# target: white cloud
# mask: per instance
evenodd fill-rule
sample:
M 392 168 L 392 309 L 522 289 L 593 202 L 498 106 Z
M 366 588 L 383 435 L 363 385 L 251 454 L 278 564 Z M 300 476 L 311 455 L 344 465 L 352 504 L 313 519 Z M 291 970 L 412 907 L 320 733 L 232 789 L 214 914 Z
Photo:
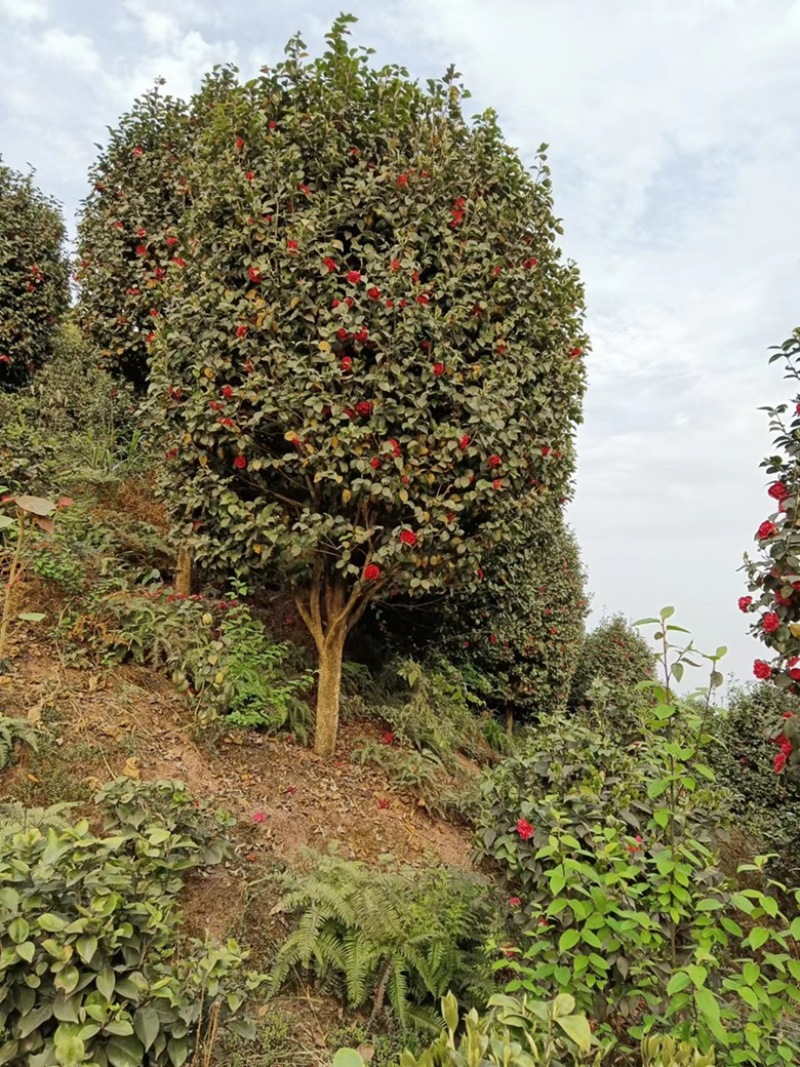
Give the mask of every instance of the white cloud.
M 0 16 L 4 16 L 13 22 L 25 23 L 46 21 L 49 14 L 49 5 L 48 0 L 0 0 Z

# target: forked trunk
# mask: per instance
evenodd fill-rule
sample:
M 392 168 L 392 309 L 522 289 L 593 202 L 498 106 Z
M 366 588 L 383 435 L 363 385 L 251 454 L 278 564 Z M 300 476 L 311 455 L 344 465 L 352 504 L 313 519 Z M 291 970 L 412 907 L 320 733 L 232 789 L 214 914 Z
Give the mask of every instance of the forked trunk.
M 316 754 L 325 759 L 333 757 L 338 732 L 342 663 L 346 632 L 346 627 L 342 626 L 327 634 L 319 651 L 319 670 L 314 749 Z

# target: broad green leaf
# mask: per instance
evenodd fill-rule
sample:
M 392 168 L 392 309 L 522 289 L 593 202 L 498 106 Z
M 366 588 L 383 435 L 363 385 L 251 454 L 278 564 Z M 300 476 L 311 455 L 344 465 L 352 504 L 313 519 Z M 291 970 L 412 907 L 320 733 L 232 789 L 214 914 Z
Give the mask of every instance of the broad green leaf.
M 556 1016 L 557 1023 L 577 1046 L 583 1052 L 588 1052 L 592 1044 L 592 1036 L 590 1026 L 586 1017 L 582 1015 Z

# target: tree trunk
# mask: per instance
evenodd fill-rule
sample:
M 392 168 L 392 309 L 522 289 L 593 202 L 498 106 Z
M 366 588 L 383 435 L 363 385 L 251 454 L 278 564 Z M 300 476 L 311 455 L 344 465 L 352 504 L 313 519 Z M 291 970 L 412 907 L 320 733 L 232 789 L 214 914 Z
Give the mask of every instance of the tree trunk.
M 193 567 L 191 555 L 186 547 L 182 546 L 178 550 L 174 585 L 175 593 L 179 595 L 188 596 L 192 594 Z
M 514 715 L 512 709 L 507 709 L 505 715 L 505 724 L 506 732 L 510 737 L 513 733 L 514 727 Z
M 319 668 L 314 750 L 318 756 L 327 759 L 333 756 L 337 739 L 339 715 L 342 663 L 347 627 L 341 624 L 326 634 L 319 652 Z

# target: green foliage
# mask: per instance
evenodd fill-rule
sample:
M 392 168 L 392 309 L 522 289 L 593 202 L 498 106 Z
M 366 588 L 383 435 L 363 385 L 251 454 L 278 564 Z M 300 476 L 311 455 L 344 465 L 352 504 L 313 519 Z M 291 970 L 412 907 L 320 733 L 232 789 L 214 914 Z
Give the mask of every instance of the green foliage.
M 0 712 L 0 771 L 4 770 L 14 762 L 15 746 L 21 742 L 36 750 L 38 745 L 36 730 L 27 720 L 7 716 Z
M 139 100 L 109 133 L 109 142 L 90 171 L 91 191 L 84 202 L 78 233 L 79 259 L 76 275 L 81 290 L 78 308 L 82 329 L 94 342 L 112 374 L 132 382 L 138 391 L 143 391 L 147 381 L 149 335 L 155 327 L 149 310 L 160 305 L 160 290 L 167 271 L 177 269 L 174 260 L 180 258 L 182 250 L 173 243 L 177 225 L 188 195 L 182 168 L 191 139 L 190 115 L 184 102 L 162 94 L 159 84 Z
M 58 205 L 36 188 L 30 175 L 23 175 L 3 165 L 0 159 L 0 390 L 10 390 L 23 384 L 51 355 L 54 330 L 69 304 L 69 267 L 64 251 L 65 230 Z
M 16 493 L 69 492 L 77 483 L 98 482 L 121 477 L 141 469 L 144 455 L 136 428 L 131 392 L 123 385 L 118 385 L 100 365 L 97 351 L 83 339 L 74 325 L 65 321 L 52 337 L 52 357 L 28 384 L 10 396 L 0 391 L 0 423 L 4 429 L 0 441 L 0 465 L 5 483 Z
M 588 604 L 578 547 L 573 535 L 565 527 L 560 512 L 549 508 L 547 514 L 530 523 L 523 536 L 507 543 L 483 563 L 483 577 L 477 594 L 467 598 L 452 598 L 442 627 L 455 662 L 470 662 L 489 682 L 488 702 L 493 706 L 526 717 L 565 707 L 584 634 L 584 621 Z
M 292 1031 L 291 1018 L 285 1013 L 278 1011 L 271 1011 L 256 1023 L 254 1036 L 248 1035 L 244 1037 L 231 1033 L 224 1035 L 220 1043 L 219 1053 L 214 1062 L 219 1063 L 221 1067 L 274 1067 L 278 1064 L 285 1064 L 293 1061 L 296 1046 Z
M 723 878 L 713 846 L 724 803 L 704 755 L 712 739 L 708 731 L 713 716 L 706 703 L 677 703 L 668 685 L 649 683 L 651 702 L 643 699 L 641 735 L 633 739 L 600 737 L 579 724 L 550 724 L 534 734 L 530 755 L 492 772 L 485 784 L 485 810 L 479 825 L 479 849 L 502 866 L 520 918 L 517 945 L 505 946 L 505 959 L 496 966 L 517 973 L 508 990 L 524 989 L 541 998 L 569 988 L 581 1008 L 597 1018 L 604 1045 L 640 1037 L 663 1027 L 682 1041 L 695 1035 L 702 1054 L 716 1046 L 720 1063 L 761 1065 L 791 1062 L 800 1049 L 794 1003 L 800 1001 L 800 964 L 794 957 L 800 925 L 787 921 L 778 904 L 785 889 L 761 877 L 761 865 L 749 869 L 762 884 L 741 891 Z M 668 622 L 673 609 L 663 609 L 657 639 L 664 640 L 664 679 L 678 677 L 695 656 L 692 646 L 672 652 L 664 635 L 681 629 Z M 715 677 L 722 648 L 711 659 Z
M 423 664 L 412 659 L 395 660 L 375 676 L 367 675 L 359 688 L 344 702 L 347 712 L 378 721 L 387 726 L 399 743 L 411 745 L 424 756 L 433 756 L 450 770 L 457 768 L 456 754 L 461 753 L 475 760 L 485 761 L 493 756 L 485 732 L 486 718 L 479 716 L 484 707 L 469 689 L 457 667 L 439 657 Z M 504 739 L 491 735 L 502 744 Z
M 313 870 L 282 876 L 287 890 L 276 909 L 297 916 L 297 923 L 278 951 L 272 973 L 273 989 L 278 992 L 295 966 L 314 973 L 320 981 L 332 981 L 352 1008 L 370 1003 L 375 1018 L 387 999 L 402 1030 L 430 1018 L 424 1011 L 451 987 L 461 994 L 472 993 L 480 986 L 482 971 L 479 949 L 493 913 L 486 888 L 463 873 L 442 869 L 382 871 L 330 855 L 316 858 Z
M 248 1028 L 238 1016 L 246 993 L 238 976 L 245 958 L 235 943 L 181 942 L 177 901 L 187 871 L 202 862 L 200 844 L 158 819 L 134 829 L 127 817 L 107 825 L 105 834 L 92 832 L 86 819 L 66 826 L 62 812 L 39 811 L 0 835 L 0 975 L 0 1030 L 4 1043 L 0 1049 L 0 1062 L 25 1063 L 33 1067 L 75 1067 L 87 1061 L 102 1067 L 168 1067 L 186 1063 L 196 1049 L 209 1048 L 219 1025 Z M 124 812 L 122 804 L 110 804 L 114 811 Z M 255 976 L 247 980 L 251 989 L 259 981 Z
M 652 1036 L 643 1039 L 641 1048 L 643 1067 L 713 1067 L 716 1061 L 713 1049 L 702 1055 L 690 1042 L 677 1042 L 669 1036 Z
M 769 869 L 774 876 L 787 881 L 797 881 L 800 865 L 800 783 L 788 774 L 776 777 L 775 762 L 780 750 L 774 742 L 775 733 L 784 726 L 783 714 L 790 712 L 800 719 L 800 699 L 770 683 L 763 683 L 731 691 L 727 708 L 718 713 L 713 727 L 718 744 L 710 748 L 709 759 L 719 779 L 731 791 L 733 812 L 737 826 L 755 841 L 759 850 L 773 854 Z
M 298 669 L 297 654 L 288 644 L 271 640 L 263 624 L 252 616 L 251 609 L 236 597 L 215 602 L 199 596 L 185 597 L 159 587 L 127 593 L 110 593 L 97 608 L 109 621 L 102 639 L 110 659 L 132 658 L 134 662 L 159 666 L 169 671 L 174 684 L 192 700 L 200 724 L 206 726 L 220 719 L 227 726 L 255 727 L 276 730 L 287 727 L 302 739 L 307 736 L 310 713 L 301 696 L 312 686 L 311 673 L 306 669 Z
M 569 703 L 574 709 L 589 700 L 601 700 L 622 714 L 629 703 L 631 690 L 641 682 L 654 678 L 656 660 L 652 648 L 636 629 L 620 614 L 602 621 L 585 636 L 574 675 Z
M 474 1008 L 460 1020 L 458 1002 L 451 992 L 442 999 L 442 1013 L 446 1027 L 432 1044 L 418 1055 L 406 1050 L 400 1060 L 401 1067 L 535 1067 L 575 1067 L 579 1064 L 601 1064 L 601 1054 L 595 1050 L 589 1023 L 583 1014 L 574 1014 L 575 1002 L 569 995 L 561 994 L 551 1003 L 533 1001 L 525 996 L 517 998 L 497 994 L 489 999 L 489 1011 L 481 1017 Z M 363 1060 L 356 1049 L 341 1049 L 334 1058 L 334 1067 L 364 1067 Z

